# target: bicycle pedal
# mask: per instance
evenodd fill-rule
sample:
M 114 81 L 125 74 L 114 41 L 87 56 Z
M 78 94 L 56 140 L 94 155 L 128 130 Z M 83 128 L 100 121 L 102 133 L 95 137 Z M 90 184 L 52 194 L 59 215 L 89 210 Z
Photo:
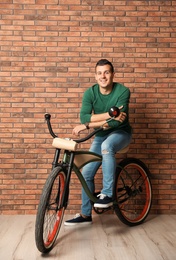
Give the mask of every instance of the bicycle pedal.
M 113 209 L 113 206 L 111 206 L 107 208 L 101 208 L 93 207 L 94 211 L 98 214 L 101 214 L 108 211 Z

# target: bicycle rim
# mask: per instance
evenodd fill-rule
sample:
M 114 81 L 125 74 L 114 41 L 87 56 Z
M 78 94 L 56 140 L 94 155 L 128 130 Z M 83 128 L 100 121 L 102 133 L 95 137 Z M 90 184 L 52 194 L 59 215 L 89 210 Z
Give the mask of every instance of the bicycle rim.
M 124 159 L 117 169 L 116 175 L 115 188 L 115 196 L 117 204 L 115 206 L 115 211 L 121 221 L 126 224 L 130 226 L 141 224 L 145 219 L 149 213 L 151 206 L 152 197 L 152 193 L 151 184 L 149 178 L 149 171 L 147 167 L 140 160 L 133 158 Z
M 52 172 L 48 178 L 43 189 L 40 201 L 36 218 L 36 230 L 35 234 L 36 238 L 36 243 L 37 247 L 40 252 L 45 253 L 49 252 L 52 248 L 59 232 L 61 226 L 65 208 L 61 207 L 61 203 L 64 191 L 65 185 L 65 173 L 61 167 L 56 167 Z

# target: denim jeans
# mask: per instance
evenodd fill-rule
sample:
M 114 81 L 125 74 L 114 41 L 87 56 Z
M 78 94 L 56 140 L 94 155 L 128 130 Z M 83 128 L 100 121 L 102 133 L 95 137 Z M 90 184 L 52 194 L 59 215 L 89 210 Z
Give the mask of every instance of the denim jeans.
M 101 193 L 107 195 L 108 197 L 112 197 L 114 176 L 116 168 L 116 161 L 115 154 L 119 151 L 130 144 L 131 138 L 132 135 L 122 130 L 117 130 L 107 135 L 102 137 L 98 136 L 95 137 L 90 148 L 90 151 L 94 152 L 100 155 L 102 155 L 102 163 L 103 183 L 103 187 L 101 191 Z M 89 163 L 83 167 L 82 174 L 85 179 L 88 186 L 91 192 L 93 193 L 95 188 L 94 181 L 94 177 L 97 171 L 101 164 L 101 162 L 93 162 Z M 92 205 L 89 198 L 85 192 L 83 188 L 82 189 L 82 204 L 81 211 L 83 215 L 89 216 L 91 215 L 92 207 Z

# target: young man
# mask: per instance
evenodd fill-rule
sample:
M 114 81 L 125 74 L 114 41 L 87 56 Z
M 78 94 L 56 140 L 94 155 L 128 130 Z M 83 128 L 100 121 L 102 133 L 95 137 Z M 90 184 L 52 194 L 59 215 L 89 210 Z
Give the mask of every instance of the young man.
M 116 161 L 115 154 L 129 144 L 131 140 L 131 128 L 128 120 L 128 116 L 130 92 L 128 88 L 118 83 L 113 82 L 114 76 L 114 67 L 107 59 L 100 59 L 95 66 L 95 78 L 97 83 L 85 91 L 82 101 L 82 107 L 80 113 L 80 120 L 82 124 L 78 125 L 73 130 L 73 135 L 79 135 L 80 132 L 90 128 L 96 128 L 101 126 L 104 124 L 106 130 L 103 130 L 96 135 L 92 143 L 90 151 L 103 155 L 102 156 L 103 189 L 102 187 L 101 193 L 98 197 L 97 201 L 94 205 L 94 207 L 101 208 L 107 208 L 113 204 L 112 199 L 113 178 L 116 168 Z M 77 214 L 73 219 L 65 221 L 64 225 L 88 224 L 92 223 L 92 205 L 85 191 L 82 188 L 82 201 L 81 214 Z M 83 168 L 82 173 L 91 191 L 94 192 L 94 177 L 96 172 L 100 165 L 100 162 L 93 162 L 88 164 Z M 117 106 L 121 111 L 119 116 L 108 123 L 109 116 L 109 109 L 113 106 Z

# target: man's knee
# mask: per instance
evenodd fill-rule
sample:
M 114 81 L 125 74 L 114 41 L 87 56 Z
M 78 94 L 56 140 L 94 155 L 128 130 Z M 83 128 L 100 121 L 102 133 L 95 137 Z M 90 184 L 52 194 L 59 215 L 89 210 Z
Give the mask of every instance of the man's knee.
M 102 156 L 105 155 L 112 154 L 113 152 L 113 145 L 111 144 L 112 145 L 108 144 L 110 143 L 104 142 L 101 147 L 101 150 Z
M 107 149 L 103 149 L 105 150 L 102 150 L 102 155 L 104 155 L 109 154 L 109 151 Z

